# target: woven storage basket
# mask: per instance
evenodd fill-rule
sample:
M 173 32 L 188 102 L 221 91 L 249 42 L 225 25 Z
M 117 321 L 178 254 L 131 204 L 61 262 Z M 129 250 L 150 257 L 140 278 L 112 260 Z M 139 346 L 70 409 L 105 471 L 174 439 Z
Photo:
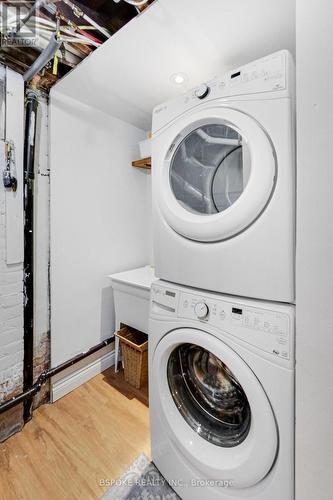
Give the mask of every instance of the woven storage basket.
M 147 335 L 137 330 L 127 327 L 125 327 L 116 332 L 116 335 L 120 341 L 124 365 L 124 369 L 125 381 L 138 389 L 143 385 L 147 383 L 148 377 L 148 344 Z

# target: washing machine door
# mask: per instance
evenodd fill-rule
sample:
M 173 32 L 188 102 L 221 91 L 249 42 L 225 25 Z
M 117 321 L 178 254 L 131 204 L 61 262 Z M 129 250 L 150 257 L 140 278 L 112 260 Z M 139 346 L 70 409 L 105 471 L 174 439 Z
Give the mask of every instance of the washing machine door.
M 238 110 L 223 106 L 214 106 L 201 109 L 184 115 L 164 130 L 156 140 L 156 147 L 153 146 L 154 183 L 155 197 L 165 221 L 175 231 L 186 238 L 202 242 L 210 242 L 219 241 L 233 237 L 249 227 L 263 212 L 273 192 L 277 172 L 276 157 L 273 145 L 266 133 L 257 121 L 248 115 Z
M 153 409 L 162 421 L 170 439 L 185 457 L 204 477 L 216 480 L 230 481 L 233 487 L 240 488 L 250 487 L 264 478 L 270 470 L 276 458 L 278 447 L 278 432 L 273 412 L 269 401 L 262 386 L 253 372 L 240 356 L 214 335 L 196 329 L 186 328 L 172 331 L 162 338 L 154 353 L 151 369 L 151 378 L 157 386 L 154 390 L 159 404 Z

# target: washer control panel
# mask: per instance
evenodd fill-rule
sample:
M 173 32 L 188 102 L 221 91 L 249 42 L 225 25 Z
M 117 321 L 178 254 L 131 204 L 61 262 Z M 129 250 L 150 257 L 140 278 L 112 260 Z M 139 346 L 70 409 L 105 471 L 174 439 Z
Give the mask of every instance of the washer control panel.
M 178 316 L 184 318 L 195 320 L 212 325 L 236 337 L 265 351 L 273 354 L 281 358 L 290 359 L 290 318 L 288 314 L 282 312 L 259 308 L 228 301 L 216 300 L 212 300 L 200 296 L 182 292 L 179 298 Z
M 239 302 L 231 297 L 211 295 L 200 295 L 200 292 L 193 291 L 192 293 L 183 288 L 174 288 L 173 285 L 157 281 L 152 287 L 151 294 L 151 314 L 187 319 L 202 325 L 209 325 L 230 336 L 236 338 L 261 350 L 283 359 L 291 360 L 293 352 L 294 311 L 293 306 L 264 303 L 263 308 L 258 300 L 245 299 Z
M 171 315 L 175 315 L 177 311 L 178 304 L 180 292 L 172 287 L 169 288 L 158 284 L 153 284 L 151 290 L 151 311 L 153 312 Z

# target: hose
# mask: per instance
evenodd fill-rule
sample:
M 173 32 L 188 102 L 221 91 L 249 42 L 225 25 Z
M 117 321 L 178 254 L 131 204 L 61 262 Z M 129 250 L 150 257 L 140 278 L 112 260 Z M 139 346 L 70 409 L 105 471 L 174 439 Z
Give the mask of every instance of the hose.
M 24 73 L 23 77 L 24 81 L 29 81 L 52 59 L 54 55 L 60 47 L 63 41 L 57 39 L 54 33 L 50 39 L 48 46 L 44 50 L 25 73 Z

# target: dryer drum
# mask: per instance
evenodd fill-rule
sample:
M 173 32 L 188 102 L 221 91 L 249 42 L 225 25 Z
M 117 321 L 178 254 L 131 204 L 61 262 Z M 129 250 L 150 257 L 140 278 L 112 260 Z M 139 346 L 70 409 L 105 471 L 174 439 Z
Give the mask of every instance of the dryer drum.
M 199 346 L 192 344 L 181 344 L 170 355 L 167 368 L 168 383 L 172 397 L 179 411 L 188 424 L 202 437 L 215 445 L 225 447 L 233 447 L 238 445 L 246 439 L 251 425 L 251 412 L 249 403 L 245 393 L 240 384 L 225 364 L 213 354 Z
M 174 195 L 183 208 L 197 215 L 209 215 L 223 212 L 236 202 L 244 191 L 249 179 L 251 168 L 251 162 L 249 150 L 247 143 L 240 133 L 227 124 L 212 124 L 199 127 L 189 133 L 179 145 L 172 158 L 170 169 L 170 183 Z

